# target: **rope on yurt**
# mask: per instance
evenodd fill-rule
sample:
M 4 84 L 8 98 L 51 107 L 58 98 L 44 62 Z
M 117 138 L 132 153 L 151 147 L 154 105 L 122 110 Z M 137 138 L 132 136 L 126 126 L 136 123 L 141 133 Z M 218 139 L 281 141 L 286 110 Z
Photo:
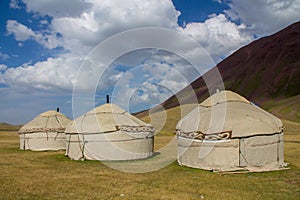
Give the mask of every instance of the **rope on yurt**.
M 241 154 L 241 150 L 240 145 L 241 147 L 240 140 L 241 139 L 238 139 L 239 143 L 239 154 Z M 241 159 L 239 155 L 239 168 L 241 165 Z
M 280 138 L 280 134 L 278 134 L 278 138 L 277 149 L 277 162 L 279 162 L 279 158 L 280 148 L 280 142 L 281 142 Z
M 56 132 L 56 134 L 54 138 L 54 140 L 55 142 L 57 138 L 60 133 L 58 132 Z
M 64 128 L 60 125 L 62 125 L 61 121 L 58 119 L 58 115 L 55 115 L 55 118 L 57 122 L 60 126 L 62 128 Z
M 244 159 L 247 164 L 249 164 L 246 158 L 243 154 L 241 150 L 241 139 L 242 139 L 244 138 L 239 138 L 239 153 Z M 245 166 L 241 166 L 241 160 L 239 155 L 239 167 L 243 167 Z
M 62 125 L 61 121 L 58 119 L 58 115 L 55 115 L 55 118 L 60 127 L 60 128 L 64 128 Z M 56 135 L 54 138 L 55 142 L 59 134 L 59 130 L 58 132 L 57 130 Z
M 47 127 L 50 116 L 49 118 L 48 116 L 45 124 L 45 128 L 44 126 L 45 130 L 46 136 L 48 142 L 48 134 Z
M 81 147 L 82 146 L 78 146 L 80 147 L 82 155 L 83 156 L 79 159 L 81 160 L 85 160 L 84 154 L 85 144 L 88 142 L 86 141 L 85 140 L 83 133 L 82 135 L 83 141 L 83 145 L 82 150 Z M 79 133 L 78 135 L 78 140 L 79 138 Z M 79 144 L 80 144 L 80 143 L 79 142 Z
M 84 160 L 85 159 L 84 155 L 85 141 L 84 135 L 82 134 L 83 141 L 83 145 L 82 149 L 81 149 L 80 142 L 79 143 L 79 147 L 80 147 L 82 155 L 82 158 L 81 156 L 80 160 Z M 84 117 L 82 117 L 80 125 L 81 127 L 80 126 L 81 130 L 83 130 L 82 124 L 83 126 L 83 120 L 86 116 L 86 114 L 84 114 Z M 79 140 L 80 141 L 79 134 L 78 132 L 78 142 Z

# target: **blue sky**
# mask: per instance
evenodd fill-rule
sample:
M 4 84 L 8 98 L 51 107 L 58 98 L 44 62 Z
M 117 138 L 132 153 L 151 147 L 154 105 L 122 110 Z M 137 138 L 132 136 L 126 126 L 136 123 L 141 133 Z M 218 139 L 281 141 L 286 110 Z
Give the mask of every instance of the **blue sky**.
M 217 1 L 209 0 L 205 1 L 201 0 L 190 0 L 186 1 L 180 0 L 173 0 L 173 3 L 177 10 L 178 9 L 181 13 L 181 14 L 178 18 L 178 23 L 181 27 L 182 26 L 187 23 L 194 22 L 203 22 L 207 19 L 210 14 L 214 13 L 219 14 L 219 13 L 223 13 L 223 11 L 229 9 L 229 5 L 225 3 L 221 3 Z
M 74 88 L 80 92 L 83 105 L 77 115 L 105 102 L 105 94 L 112 94 L 112 101 L 131 112 L 135 112 L 158 104 L 187 85 L 217 63 L 241 47 L 258 38 L 274 33 L 299 20 L 300 0 L 281 1 L 277 0 L 257 0 L 255 4 L 247 0 L 154 0 L 150 1 L 128 0 L 101 0 L 97 1 L 85 0 L 54 0 L 50 1 L 28 0 L 1 0 L 0 5 L 1 12 L 0 25 L 0 122 L 7 122 L 15 124 L 24 123 L 43 111 L 60 107 L 63 113 L 72 118 L 74 109 Z M 163 38 L 152 34 L 146 38 L 142 35 L 118 42 L 113 46 L 107 47 L 105 52 L 98 56 L 93 57 L 91 52 L 100 51 L 105 41 L 118 38 L 123 32 L 137 28 L 142 29 L 146 27 L 166 28 L 175 32 L 168 38 Z M 105 59 L 110 57 L 124 46 L 138 46 L 150 37 L 154 42 L 164 44 L 166 48 L 160 50 L 153 48 L 136 49 L 118 56 L 108 65 L 103 65 Z M 206 50 L 207 55 L 213 62 L 204 64 L 200 67 L 191 65 L 186 58 L 196 59 L 199 53 L 189 46 L 188 40 L 194 41 Z M 93 67 L 86 65 L 88 59 L 97 64 Z M 93 87 L 93 96 L 84 96 Z M 175 35 L 180 32 L 181 36 Z

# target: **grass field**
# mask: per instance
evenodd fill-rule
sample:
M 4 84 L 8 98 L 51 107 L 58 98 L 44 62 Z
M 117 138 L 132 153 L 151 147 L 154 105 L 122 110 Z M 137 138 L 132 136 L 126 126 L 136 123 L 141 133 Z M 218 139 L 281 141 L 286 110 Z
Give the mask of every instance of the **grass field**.
M 300 99 L 300 95 L 298 95 L 296 96 L 278 101 L 279 100 L 272 100 L 265 102 L 266 103 L 262 106 L 270 112 L 279 117 L 282 118 L 300 123 L 300 103 L 299 105 Z
M 0 166 L 1 173 L 0 178 L 0 199 L 299 199 L 300 195 L 300 124 L 288 122 L 285 122 L 286 129 L 285 134 L 285 160 L 291 165 L 289 170 L 260 173 L 234 174 L 222 174 L 180 166 L 175 162 L 168 166 L 158 171 L 140 174 L 123 172 L 112 169 L 97 161 L 72 161 L 65 157 L 63 151 L 57 152 L 41 152 L 23 151 L 19 150 L 19 144 L 17 132 L 11 131 L 0 131 L 0 151 L 1 155 Z M 155 141 L 155 148 L 157 149 L 161 147 L 171 139 L 172 135 L 157 135 Z

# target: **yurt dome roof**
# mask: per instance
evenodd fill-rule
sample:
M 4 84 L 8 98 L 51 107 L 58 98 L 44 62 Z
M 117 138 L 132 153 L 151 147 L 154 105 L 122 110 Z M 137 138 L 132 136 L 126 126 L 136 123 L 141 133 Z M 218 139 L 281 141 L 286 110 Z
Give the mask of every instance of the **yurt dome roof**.
M 150 126 L 124 110 L 115 104 L 111 104 L 107 103 L 97 107 L 91 110 L 85 114 L 77 118 L 70 123 L 67 127 L 65 133 L 80 133 L 84 134 L 84 133 L 88 134 L 93 133 L 101 133 L 117 131 L 119 126 Z
M 240 137 L 246 137 L 256 135 L 268 135 L 283 132 L 283 125 L 280 119 L 257 106 L 251 103 L 243 97 L 231 91 L 223 91 L 213 95 L 202 103 L 179 121 L 176 128 L 186 133 L 195 132 L 200 132 L 207 135 L 225 132 L 231 132 L 231 138 Z
M 45 112 L 44 112 L 39 115 L 39 116 L 44 117 L 59 116 L 65 116 L 63 114 L 54 110 L 50 110 Z
M 49 131 L 58 132 L 64 132 L 66 126 L 71 120 L 61 113 L 58 112 L 54 110 L 51 110 L 44 112 L 39 115 L 32 120 L 27 123 L 20 128 L 19 133 L 25 133 L 44 132 L 51 132 Z
M 126 112 L 126 111 L 121 108 L 118 106 L 114 104 L 113 104 L 108 103 L 104 104 L 93 109 L 86 113 L 85 115 L 102 114 L 122 114 Z
M 218 92 L 214 94 L 208 98 L 200 104 L 201 106 L 210 107 L 215 105 L 218 104 L 226 102 L 239 102 L 250 103 L 247 99 L 236 93 L 228 90 L 224 90 L 219 92 Z

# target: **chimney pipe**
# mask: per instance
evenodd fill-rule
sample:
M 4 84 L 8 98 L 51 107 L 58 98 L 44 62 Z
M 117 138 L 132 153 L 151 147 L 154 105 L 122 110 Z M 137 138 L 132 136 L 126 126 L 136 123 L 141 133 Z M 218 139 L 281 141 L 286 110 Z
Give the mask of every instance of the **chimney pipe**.
M 59 112 L 59 107 L 57 107 L 57 112 Z
M 106 95 L 106 103 L 109 103 L 109 95 Z

